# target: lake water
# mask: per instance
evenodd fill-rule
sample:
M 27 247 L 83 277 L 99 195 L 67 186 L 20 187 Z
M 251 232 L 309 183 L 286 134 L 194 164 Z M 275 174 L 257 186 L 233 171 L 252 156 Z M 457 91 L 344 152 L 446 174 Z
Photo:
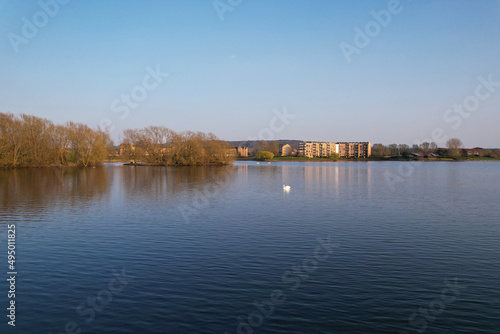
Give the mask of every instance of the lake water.
M 237 162 L 233 166 L 184 168 L 130 167 L 112 164 L 90 169 L 40 169 L 0 170 L 1 273 L 1 333 L 309 333 L 498 333 L 500 328 L 500 225 L 498 204 L 500 196 L 500 164 L 495 162 L 388 162 L 274 163 Z M 16 224 L 17 277 L 16 288 L 16 328 L 7 325 L 7 224 Z M 282 184 L 291 185 L 291 192 L 283 192 Z

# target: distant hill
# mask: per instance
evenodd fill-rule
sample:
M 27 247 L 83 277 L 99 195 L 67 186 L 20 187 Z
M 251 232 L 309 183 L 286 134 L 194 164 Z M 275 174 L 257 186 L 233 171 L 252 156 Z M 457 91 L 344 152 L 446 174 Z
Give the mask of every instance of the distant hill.
M 235 147 L 239 146 L 246 147 L 250 149 L 258 148 L 258 146 L 261 141 L 251 140 L 248 140 L 244 141 L 227 141 L 231 146 L 235 146 Z M 298 150 L 299 146 L 299 143 L 304 142 L 301 140 L 285 140 L 282 139 L 278 140 L 274 140 L 277 141 L 280 147 L 286 144 L 288 144 L 294 149 Z

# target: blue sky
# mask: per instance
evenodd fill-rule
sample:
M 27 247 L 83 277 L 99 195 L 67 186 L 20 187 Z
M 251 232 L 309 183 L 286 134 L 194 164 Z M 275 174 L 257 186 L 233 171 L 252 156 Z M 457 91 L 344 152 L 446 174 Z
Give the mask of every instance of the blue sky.
M 144 1 L 112 1 L 76 0 L 50 7 L 54 15 L 42 14 L 42 3 L 51 3 L 57 0 L 27 1 L 0 0 L 0 112 L 33 114 L 61 123 L 71 120 L 91 125 L 112 124 L 112 137 L 118 139 L 122 129 L 152 125 L 164 125 L 176 131 L 186 130 L 212 132 L 225 140 L 244 140 L 267 133 L 277 109 L 295 115 L 285 126 L 273 127 L 272 138 L 335 141 L 363 141 L 411 144 L 433 138 L 432 132 L 440 128 L 443 135 L 434 138 L 459 137 L 466 146 L 500 147 L 500 83 L 489 91 L 481 87 L 480 77 L 495 82 L 500 82 L 500 0 L 400 0 L 397 13 L 391 14 L 389 23 L 383 26 L 376 22 L 371 12 L 387 11 L 393 1 L 363 0 L 354 1 L 274 0 L 220 0 L 228 9 L 221 20 L 212 0 Z M 169 74 L 126 114 L 114 112 L 112 105 L 124 107 L 121 97 L 142 85 L 149 69 L 158 67 Z M 369 41 L 347 60 L 340 45 L 346 43 L 355 47 L 356 26 L 364 32 L 367 26 L 373 28 Z M 26 19 L 32 24 L 38 19 L 38 33 L 34 36 L 22 35 Z M 468 111 L 460 113 L 446 110 L 464 102 L 471 103 Z M 490 95 L 474 104 L 477 89 Z

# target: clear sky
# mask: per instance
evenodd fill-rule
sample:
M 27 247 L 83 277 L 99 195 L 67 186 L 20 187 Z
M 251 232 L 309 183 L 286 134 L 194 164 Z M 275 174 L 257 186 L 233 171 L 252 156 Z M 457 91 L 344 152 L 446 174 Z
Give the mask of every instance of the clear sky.
M 262 138 L 334 141 L 363 141 L 412 144 L 432 138 L 433 131 L 442 130 L 435 138 L 458 137 L 468 146 L 500 147 L 500 0 L 401 0 L 398 6 L 392 1 L 352 0 L 219 0 L 217 10 L 213 0 L 132 1 L 60 0 L 23 1 L 0 0 L 0 112 L 33 114 L 61 123 L 71 120 L 91 125 L 112 124 L 112 137 L 117 139 L 123 129 L 162 124 L 176 131 L 186 130 L 212 132 L 225 140 L 245 140 L 249 138 Z M 274 120 L 276 110 L 294 115 L 285 124 Z M 157 68 L 169 76 L 159 76 L 159 83 L 148 75 Z M 133 92 L 138 100 L 121 101 L 122 97 Z M 465 103 L 468 107 L 460 112 L 452 106 Z M 377 24 L 371 11 L 382 13 Z M 345 57 L 346 44 L 349 51 L 357 51 Z M 479 78 L 493 83 L 485 86 Z

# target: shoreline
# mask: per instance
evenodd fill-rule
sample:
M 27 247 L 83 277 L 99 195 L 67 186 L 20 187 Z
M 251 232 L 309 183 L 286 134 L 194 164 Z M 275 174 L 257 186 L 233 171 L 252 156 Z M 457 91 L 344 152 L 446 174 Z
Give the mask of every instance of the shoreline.
M 41 169 L 50 168 L 54 169 L 69 168 L 75 168 L 79 169 L 90 168 L 97 168 L 101 167 L 105 164 L 116 163 L 124 165 L 122 166 L 143 167 L 194 167 L 217 166 L 229 166 L 236 162 L 296 162 L 320 162 L 324 163 L 331 162 L 342 162 L 340 163 L 349 162 L 500 162 L 500 159 L 491 158 L 481 159 L 464 159 L 460 160 L 446 159 L 421 159 L 417 160 L 403 159 L 381 159 L 377 158 L 373 159 L 369 158 L 359 159 L 342 159 L 334 160 L 318 158 L 309 159 L 301 158 L 295 159 L 275 159 L 263 161 L 252 159 L 237 159 L 231 163 L 225 164 L 186 165 L 164 165 L 141 163 L 134 163 L 125 161 L 107 160 L 97 165 L 82 166 L 74 165 L 60 165 L 38 166 L 18 166 L 14 167 L 10 166 L 0 166 L 0 170 L 23 169 Z
M 350 159 L 343 159 L 333 160 L 326 158 L 313 158 L 309 159 L 307 158 L 285 159 L 275 158 L 271 160 L 267 160 L 263 161 L 254 159 L 237 159 L 237 161 L 269 162 L 464 162 L 485 161 L 489 161 L 496 162 L 500 161 L 500 158 L 489 158 L 465 159 L 455 160 L 450 158 L 434 159 L 412 159 L 390 158 L 372 158 Z

